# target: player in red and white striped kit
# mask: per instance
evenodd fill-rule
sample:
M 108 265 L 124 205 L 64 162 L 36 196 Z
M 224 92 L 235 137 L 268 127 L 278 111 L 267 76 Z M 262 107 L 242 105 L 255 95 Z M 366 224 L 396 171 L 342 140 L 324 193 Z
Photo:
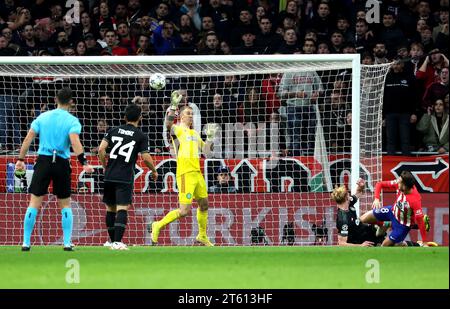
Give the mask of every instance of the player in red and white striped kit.
M 389 236 L 383 241 L 382 246 L 393 246 L 402 243 L 411 229 L 411 225 L 417 224 L 422 238 L 422 242 L 426 247 L 426 231 L 423 211 L 422 213 L 421 197 L 414 184 L 414 176 L 408 171 L 403 171 L 398 179 L 391 181 L 383 181 L 376 184 L 375 193 L 375 198 L 373 204 L 373 210 L 362 215 L 360 219 L 362 223 L 375 224 L 379 221 L 390 221 L 392 225 L 392 230 Z M 396 190 L 397 194 L 395 204 L 392 206 L 381 207 L 380 200 L 380 194 L 382 189 L 387 189 L 392 191 Z

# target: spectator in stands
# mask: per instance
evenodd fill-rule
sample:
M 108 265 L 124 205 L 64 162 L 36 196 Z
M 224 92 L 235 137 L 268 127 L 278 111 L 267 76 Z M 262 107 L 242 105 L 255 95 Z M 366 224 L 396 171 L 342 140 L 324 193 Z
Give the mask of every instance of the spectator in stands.
M 34 37 L 34 30 L 32 26 L 33 25 L 26 25 L 22 28 L 21 33 L 22 41 L 21 50 L 24 55 L 29 56 L 36 54 L 36 51 L 40 48 Z
M 119 25 L 119 23 L 127 23 L 128 25 L 128 10 L 127 5 L 123 4 L 125 3 L 118 2 L 114 10 L 115 14 L 114 16 L 116 21 L 117 29 Z
M 122 55 L 128 55 L 128 50 L 125 48 L 118 46 L 118 38 L 115 31 L 111 30 L 108 30 L 105 35 L 105 39 L 107 44 L 107 47 L 103 50 L 105 51 L 107 55 L 117 56 Z
M 98 103 L 91 107 L 92 112 L 87 116 L 97 120 L 106 119 L 109 127 L 113 127 L 118 126 L 122 123 L 123 117 L 121 113 L 121 108 L 119 100 L 112 101 L 114 100 L 108 95 L 104 95 L 99 98 Z
M 233 18 L 232 13 L 230 7 L 224 4 L 219 0 L 209 0 L 209 3 L 202 5 L 200 16 L 210 16 L 214 25 L 215 25 L 215 29 L 217 33 L 220 38 L 229 41 L 230 34 L 230 30 L 233 26 Z M 206 31 L 214 30 L 214 29 L 210 29 Z
M 212 55 L 221 54 L 221 52 L 219 44 L 219 40 L 216 33 L 214 31 L 210 31 L 212 32 L 207 33 L 205 37 L 199 43 L 199 54 L 202 55 Z
M 82 34 L 79 28 L 73 26 L 72 22 L 68 22 L 68 18 L 70 17 L 64 16 L 63 19 L 63 30 L 67 35 L 67 39 L 71 45 L 78 41 Z
M 373 55 L 369 52 L 366 52 L 362 54 L 361 59 L 361 63 L 365 65 L 373 65 L 375 60 Z
M 446 113 L 448 114 L 450 113 L 449 98 L 449 94 L 447 94 L 444 99 L 444 105 Z
M 5 37 L 4 35 L 0 34 L 0 56 L 12 56 L 16 55 L 16 51 L 8 46 L 8 41 Z
M 238 109 L 239 118 L 239 122 L 244 123 L 252 123 L 256 124 L 260 122 L 265 122 L 265 103 L 262 99 L 260 94 L 256 88 L 257 87 L 247 87 L 243 102 L 241 104 Z
M 344 38 L 341 32 L 337 30 L 331 33 L 331 37 L 330 42 L 331 40 L 331 47 L 330 45 L 331 51 L 331 53 L 336 54 L 342 53 L 342 47 L 344 43 Z
M 152 45 L 151 45 L 149 37 L 145 35 L 140 35 L 138 40 L 137 45 L 136 55 L 150 55 L 154 54 L 154 50 Z
M 435 43 L 435 47 L 443 51 L 443 52 L 448 54 L 449 29 L 449 8 L 447 5 L 446 7 L 442 6 L 440 9 L 439 14 L 440 24 L 437 26 L 433 28 L 433 40 Z
M 222 53 L 222 54 L 227 55 L 231 55 L 233 54 L 230 46 L 228 42 L 227 41 L 223 41 L 221 42 L 220 43 L 220 49 Z
M 312 19 L 307 23 L 307 28 L 314 29 L 317 31 L 318 40 L 323 41 L 327 40 L 331 31 L 335 27 L 335 23 L 331 16 L 331 12 L 329 3 L 325 1 L 321 1 L 317 8 L 317 15 L 314 15 Z
M 404 63 L 398 58 L 392 66 L 386 78 L 383 101 L 383 113 L 385 116 L 387 144 L 387 151 L 389 155 L 394 155 L 400 143 L 402 155 L 410 155 L 411 151 L 411 142 L 410 135 L 411 125 L 417 121 L 416 111 L 417 107 L 417 95 L 415 91 L 415 83 L 414 76 L 410 73 L 404 71 Z
M 440 154 L 449 152 L 449 119 L 448 114 L 445 110 L 444 102 L 441 98 L 435 101 L 433 106 L 428 107 L 427 113 L 423 115 L 420 121 L 417 126 L 417 129 L 422 132 L 423 132 L 424 136 L 423 141 L 425 145 L 427 151 L 433 152 L 437 152 Z
M 354 43 L 350 42 L 346 43 L 345 42 L 342 46 L 342 53 L 345 54 L 356 54 L 357 52 Z
M 289 28 L 293 27 L 297 29 L 297 27 L 301 26 L 302 20 L 301 21 L 302 16 L 301 9 L 298 4 L 296 0 L 290 0 L 286 2 L 286 6 L 284 10 L 279 13 L 279 17 L 278 17 L 281 23 L 282 23 L 286 20 L 286 16 L 290 21 L 287 23 L 291 22 L 293 24 L 289 24 L 285 26 L 285 28 Z
M 2 78 L 2 85 L 0 88 L 0 153 L 8 150 L 15 150 L 20 147 L 21 141 L 19 122 L 17 112 L 18 112 L 19 98 L 19 89 L 12 78 L 6 76 Z M 4 38 L 0 35 L 0 53 L 2 49 L 2 41 Z
M 294 28 L 290 28 L 285 30 L 284 35 L 283 37 L 284 41 L 281 45 L 276 52 L 276 53 L 281 54 L 293 54 L 299 52 L 300 52 L 300 48 L 298 44 L 297 37 L 297 35 Z
M 325 101 L 322 116 L 322 122 L 325 140 L 327 144 L 328 152 L 333 153 L 343 152 L 344 148 L 346 133 L 347 125 L 347 112 L 348 112 L 342 91 L 341 89 L 333 89 L 330 95 L 330 99 Z
M 88 12 L 84 12 L 80 14 L 81 29 L 82 35 L 84 35 L 88 33 L 98 33 L 98 27 L 94 27 L 94 26 L 91 21 L 91 17 L 89 16 Z
M 233 75 L 225 75 L 223 82 L 219 83 L 217 88 L 223 91 L 224 102 L 228 102 L 230 109 L 230 122 L 237 122 L 236 117 L 238 104 L 238 100 L 242 91 L 244 91 L 244 89 L 240 84 L 237 76 Z
M 220 93 L 217 92 L 212 95 L 212 101 L 208 105 L 206 116 L 206 123 L 222 124 L 235 122 L 235 119 L 231 120 L 230 117 L 230 105 L 229 98 L 225 97 L 225 102 L 224 100 L 224 96 Z
M 272 26 L 272 22 L 267 16 L 262 16 L 259 22 L 259 28 L 260 30 L 258 34 L 256 35 L 255 44 L 258 47 L 262 54 L 273 54 L 276 50 L 277 46 L 279 46 L 283 40 L 282 36 L 278 34 L 273 32 Z
M 152 33 L 151 26 L 151 17 L 146 15 L 144 16 L 143 16 L 139 19 L 140 33 L 145 36 L 150 37 Z
M 320 42 L 318 45 L 317 53 L 320 54 L 329 54 L 331 53 L 330 50 L 329 46 L 327 42 Z
M 444 99 L 449 92 L 449 67 L 445 67 L 440 70 L 439 75 L 439 81 L 431 84 L 426 90 L 423 98 L 422 107 L 425 112 L 428 108 L 432 106 L 439 99 Z
M 424 52 L 427 53 L 434 49 L 434 43 L 432 37 L 432 28 L 427 25 L 423 26 L 420 33 L 420 41 L 424 48 Z
M 221 166 L 216 169 L 216 180 L 214 184 L 214 185 L 209 188 L 209 192 L 214 193 L 237 193 L 236 189 L 232 184 L 230 180 L 230 172 L 228 167 L 226 166 Z
M 215 32 L 215 25 L 212 17 L 210 16 L 203 16 L 202 19 L 202 27 L 201 31 L 198 35 L 198 40 L 200 41 L 205 38 L 206 35 L 211 32 Z
M 374 47 L 373 49 L 374 59 L 374 64 L 380 64 L 389 63 L 389 61 L 387 58 L 387 56 L 388 52 L 387 52 L 385 44 L 382 42 L 377 42 Z
M 422 20 L 426 21 L 427 25 L 434 27 L 437 25 L 431 13 L 430 5 L 428 1 L 429 0 L 422 0 L 418 2 L 417 8 L 418 18 Z
M 417 0 L 403 0 L 403 6 L 400 6 L 397 16 L 397 24 L 402 30 L 406 38 L 412 38 L 415 32 L 416 26 L 416 22 L 418 18 L 416 10 Z
M 316 42 L 318 41 L 317 34 L 317 32 L 316 31 L 312 29 L 307 29 L 305 33 L 304 40 L 311 39 L 315 41 Z
M 315 54 L 317 49 L 315 41 L 312 39 L 306 39 L 303 44 L 303 45 L 302 49 L 304 54 Z
M 445 67 L 449 68 L 449 61 L 447 57 L 439 51 L 440 50 L 435 49 L 428 54 L 419 69 L 416 73 L 416 78 L 419 80 L 423 80 L 425 87 L 427 88 L 434 82 L 440 81 L 439 80 L 437 72 Z
M 388 58 L 392 59 L 395 55 L 397 49 L 399 45 L 405 43 L 404 33 L 397 27 L 396 23 L 396 19 L 393 12 L 385 11 L 382 17 L 382 26 L 378 38 L 384 43 L 388 53 L 387 54 Z
M 355 33 L 350 27 L 350 23 L 348 19 L 348 18 L 343 15 L 339 15 L 337 18 L 336 25 L 336 29 L 340 31 L 342 34 L 345 42 L 355 42 Z
M 80 41 L 76 43 L 74 53 L 75 51 L 75 55 L 80 56 L 85 56 L 86 54 L 86 43 L 84 41 Z
M 254 13 L 256 19 L 256 23 L 259 24 L 262 17 L 265 17 L 267 14 L 264 7 L 262 6 L 257 6 Z
M 410 55 L 410 61 L 412 65 L 414 75 L 416 75 L 417 71 L 419 68 L 419 62 L 421 61 L 424 54 L 423 48 L 422 44 L 417 42 L 413 42 L 410 46 L 409 57 Z
M 200 14 L 200 7 L 197 2 L 196 0 L 184 0 L 184 4 L 181 6 L 180 11 L 183 14 L 187 14 L 190 18 L 192 22 L 194 27 L 199 31 L 201 30 L 202 22 Z
M 274 113 L 269 114 L 269 120 L 266 127 L 268 132 L 266 132 L 268 148 L 271 152 L 272 158 L 282 157 L 286 157 L 288 155 L 288 151 L 286 141 L 286 135 L 287 137 L 285 121 L 282 121 L 280 114 L 276 112 L 272 112 Z
M 143 13 L 142 10 L 140 0 L 128 0 L 128 8 L 127 6 L 128 14 L 128 22 L 131 24 L 137 23 L 139 18 L 141 17 Z
M 119 45 L 127 49 L 129 54 L 131 55 L 136 53 L 137 47 L 137 38 L 133 37 L 131 34 L 130 29 L 127 22 L 119 22 L 117 25 L 117 33 L 119 40 Z
M 179 36 L 175 32 L 175 25 L 171 22 L 165 21 L 158 27 L 157 27 L 153 33 L 153 44 L 157 55 L 167 55 L 173 52 L 177 47 L 180 42 Z
M 253 28 L 253 30 L 257 30 L 254 28 L 256 28 L 253 23 L 253 16 L 249 8 L 242 8 L 239 12 L 239 20 L 233 29 L 232 29 L 230 38 L 230 42 L 233 47 L 236 47 L 240 45 L 241 39 L 244 31 L 249 31 L 246 29 L 250 28 Z
M 372 49 L 372 47 L 374 44 L 373 39 L 374 41 L 374 35 L 372 31 L 369 31 L 369 27 L 367 21 L 364 19 L 358 19 L 355 26 L 355 42 L 356 50 L 361 54 Z
M 236 48 L 233 49 L 233 54 L 238 55 L 248 54 L 246 55 L 254 54 L 260 54 L 258 46 L 255 45 L 255 34 L 253 28 L 247 28 L 242 31 L 241 45 Z
M 179 29 L 186 27 L 188 27 L 192 29 L 195 29 L 195 27 L 193 24 L 191 17 L 187 14 L 181 14 L 177 20 L 177 25 Z
M 294 156 L 296 156 L 313 153 L 314 145 L 314 140 L 316 125 L 315 105 L 319 96 L 323 91 L 322 81 L 317 73 L 313 71 L 307 72 L 285 73 L 281 79 L 279 88 L 280 98 L 286 100 L 287 108 L 288 125 L 287 127 L 290 138 L 290 144 L 289 148 Z
M 273 113 L 279 113 L 279 109 L 281 106 L 281 102 L 277 95 L 278 91 L 279 84 L 281 80 L 281 74 L 276 73 L 272 73 L 267 75 L 262 81 L 261 94 L 263 99 L 266 103 L 266 109 L 267 121 L 270 121 L 270 118 Z
M 164 21 L 169 21 L 170 19 L 170 7 L 168 3 L 166 2 L 160 2 L 154 9 L 154 10 L 151 14 L 152 19 L 151 30 L 153 31 Z
M 194 37 L 193 30 L 189 27 L 182 27 L 179 32 L 180 38 L 180 42 L 176 49 L 172 52 L 172 54 L 177 55 L 190 55 L 197 54 L 197 48 L 194 43 Z
M 98 147 L 108 131 L 109 127 L 107 121 L 103 119 L 99 119 L 95 127 L 95 131 L 90 134 L 84 138 L 86 148 L 87 148 L 90 153 L 97 154 L 98 152 Z
M 87 33 L 84 37 L 85 42 L 86 46 L 86 50 L 85 55 L 88 56 L 96 56 L 100 55 L 103 49 L 101 45 L 96 41 L 94 35 L 91 33 Z

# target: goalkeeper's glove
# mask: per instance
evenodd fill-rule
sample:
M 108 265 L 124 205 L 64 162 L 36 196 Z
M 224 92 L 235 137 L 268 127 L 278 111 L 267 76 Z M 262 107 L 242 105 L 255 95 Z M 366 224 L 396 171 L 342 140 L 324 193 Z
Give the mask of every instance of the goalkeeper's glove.
M 176 111 L 179 104 L 181 102 L 182 96 L 178 91 L 173 91 L 171 95 L 171 104 L 170 109 L 174 111 Z
M 218 125 L 216 124 L 208 124 L 206 130 L 207 142 L 212 142 L 214 139 L 216 135 L 216 133 L 218 129 Z

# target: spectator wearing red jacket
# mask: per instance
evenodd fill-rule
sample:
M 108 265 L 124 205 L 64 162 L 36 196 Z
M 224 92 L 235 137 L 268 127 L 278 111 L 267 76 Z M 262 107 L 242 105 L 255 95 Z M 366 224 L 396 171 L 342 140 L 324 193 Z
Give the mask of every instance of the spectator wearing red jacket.
M 416 79 L 423 80 L 425 84 L 425 88 L 427 88 L 434 82 L 438 82 L 439 78 L 437 72 L 441 69 L 445 67 L 449 68 L 449 61 L 447 57 L 443 54 L 439 52 L 436 48 L 435 50 L 431 51 L 429 55 L 425 59 L 425 60 L 419 69 L 416 73 Z

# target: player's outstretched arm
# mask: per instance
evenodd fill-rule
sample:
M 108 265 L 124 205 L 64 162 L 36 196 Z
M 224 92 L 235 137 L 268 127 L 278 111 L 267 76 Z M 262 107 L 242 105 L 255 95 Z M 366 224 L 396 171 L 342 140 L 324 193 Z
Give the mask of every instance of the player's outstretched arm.
M 376 184 L 375 189 L 374 196 L 374 200 L 372 206 L 373 209 L 379 208 L 381 207 L 381 203 L 380 201 L 381 197 L 381 193 L 383 189 L 389 189 L 394 191 L 399 188 L 398 187 L 398 180 L 395 180 L 391 181 L 381 181 Z
M 206 141 L 203 145 L 201 150 L 206 157 L 208 157 L 214 149 L 214 139 L 219 128 L 218 124 L 214 124 L 210 123 L 212 124 L 208 124 L 205 131 L 206 135 L 207 136 Z
M 71 133 L 69 136 L 70 140 L 73 150 L 79 161 L 83 166 L 83 170 L 88 173 L 92 173 L 94 171 L 93 167 L 89 164 L 85 156 L 83 147 L 80 141 L 79 136 L 79 135 L 75 133 Z
M 355 196 L 359 199 L 362 197 L 365 187 L 365 180 L 361 178 L 359 178 L 356 184 Z
M 19 154 L 19 156 L 16 163 L 15 168 L 17 171 L 21 171 L 25 170 L 25 164 L 24 160 L 27 153 L 32 142 L 36 136 L 35 130 L 31 129 L 30 129 L 27 134 L 22 144 Z
M 370 241 L 364 241 L 364 242 L 360 244 L 356 244 L 350 243 L 347 242 L 348 238 L 349 237 L 345 236 L 338 235 L 338 246 L 351 246 L 368 247 L 373 247 L 374 245 L 374 243 Z
M 104 169 L 106 169 L 107 164 L 106 159 L 106 149 L 107 149 L 109 144 L 108 144 L 107 140 L 103 139 L 101 142 L 101 143 L 98 148 L 98 156 L 101 163 Z
M 182 95 L 177 91 L 173 91 L 171 95 L 171 104 L 169 110 L 169 111 L 166 116 L 165 123 L 166 126 L 170 133 L 170 131 L 173 125 L 175 118 L 175 113 L 178 107 L 178 106 L 182 99 Z
M 154 165 L 154 162 L 152 156 L 148 153 L 146 152 L 142 154 L 142 158 L 147 167 L 152 171 L 152 178 L 155 182 L 157 180 L 158 176 L 157 170 L 156 169 Z

